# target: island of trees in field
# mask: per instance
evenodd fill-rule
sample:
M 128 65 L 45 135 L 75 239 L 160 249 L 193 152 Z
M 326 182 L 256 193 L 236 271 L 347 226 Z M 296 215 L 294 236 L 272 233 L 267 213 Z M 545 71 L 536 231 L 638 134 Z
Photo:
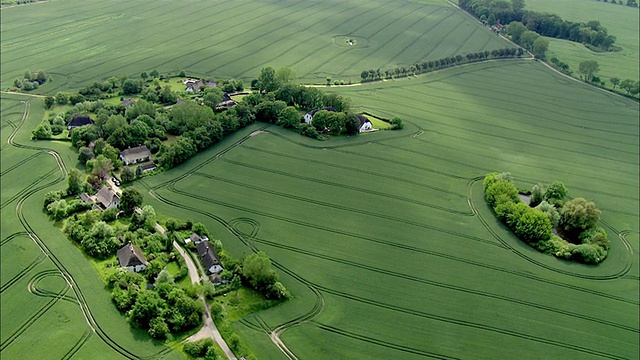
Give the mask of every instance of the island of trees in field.
M 601 212 L 594 203 L 581 198 L 566 200 L 568 191 L 564 184 L 558 181 L 548 185 L 540 184 L 534 185 L 531 191 L 524 191 L 530 194 L 528 205 L 520 196 L 518 188 L 513 184 L 509 173 L 489 173 L 484 179 L 483 186 L 487 202 L 493 209 L 497 217 L 511 229 L 518 238 L 539 251 L 564 259 L 590 264 L 598 264 L 606 258 L 609 247 L 609 242 L 605 230 L 597 225 L 600 219 Z

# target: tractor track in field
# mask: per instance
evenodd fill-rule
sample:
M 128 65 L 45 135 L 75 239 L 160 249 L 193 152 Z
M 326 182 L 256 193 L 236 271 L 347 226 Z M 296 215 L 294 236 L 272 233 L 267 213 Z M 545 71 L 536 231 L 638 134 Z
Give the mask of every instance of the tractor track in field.
M 289 328 L 309 321 L 318 315 L 322 310 L 324 306 L 324 299 L 319 291 L 312 286 L 310 282 L 291 271 L 276 261 L 272 261 L 273 265 L 281 271 L 286 273 L 301 282 L 311 290 L 316 295 L 316 302 L 314 306 L 311 310 L 304 314 L 281 324 L 269 333 L 272 342 L 291 360 L 295 360 L 297 357 L 286 346 L 280 339 L 280 335 Z M 208 217 L 224 226 L 230 232 L 234 235 L 246 246 L 253 252 L 260 251 L 251 242 L 249 236 L 235 227 L 240 223 L 244 223 L 248 221 L 241 219 L 237 219 L 233 222 L 234 226 L 215 214 L 189 206 L 170 200 L 155 192 L 151 188 L 147 187 L 151 195 L 157 200 L 165 204 L 181 209 L 201 214 Z M 255 227 L 251 234 L 257 234 Z M 174 184 L 170 182 L 167 186 L 170 187 Z M 256 222 L 250 221 L 249 224 Z M 236 147 L 232 145 L 230 148 Z
M 61 359 L 64 360 L 68 360 L 72 358 L 80 349 L 91 337 L 93 332 L 89 329 L 87 329 L 83 334 L 79 340 L 74 344 L 72 348 L 65 353 Z
M 58 277 L 64 279 L 58 270 L 46 270 L 38 273 L 30 280 L 27 287 L 29 292 L 37 296 L 44 297 L 58 297 L 62 300 L 68 301 L 72 303 L 77 304 L 77 299 L 71 296 L 67 296 L 66 294 L 70 288 L 68 283 L 65 282 L 64 294 L 56 293 L 49 290 L 42 289 L 38 286 L 41 280 L 47 277 Z
M 627 358 L 612 354 L 575 345 L 567 344 L 564 342 L 545 338 L 516 331 L 464 320 L 457 319 L 423 311 L 400 307 L 396 304 L 388 304 L 330 289 L 322 286 L 317 286 L 321 291 L 358 302 L 392 311 L 436 321 L 496 333 L 507 336 L 554 346 L 565 349 L 602 357 L 611 359 L 622 360 Z M 315 321 L 312 322 L 315 324 L 326 326 Z
M 398 31 L 390 38 L 377 46 L 365 57 L 360 57 L 337 73 L 338 76 L 345 76 L 345 73 L 353 68 L 362 61 L 368 57 L 372 57 L 376 53 L 395 41 L 399 37 L 403 36 L 410 28 L 424 20 L 425 17 L 444 9 L 443 7 L 438 7 L 423 17 L 419 17 L 416 21 L 412 22 L 402 30 Z M 403 20 L 405 17 L 430 6 L 425 4 L 418 9 L 407 12 L 406 14 L 384 25 L 383 27 L 368 35 L 369 40 L 370 39 L 397 23 L 404 25 Z M 401 51 L 396 53 L 396 57 L 406 50 L 404 49 Z
M 396 59 L 399 57 L 410 48 L 414 45 L 432 30 L 438 26 L 441 23 L 450 17 L 453 14 L 449 14 L 449 15 L 443 18 L 436 23 L 431 25 L 428 29 L 422 31 L 421 34 L 395 54 L 395 55 L 385 62 L 380 68 L 384 69 Z M 435 13 L 440 10 L 445 8 L 438 8 L 438 9 L 424 16 L 425 18 Z
M 424 20 L 423 16 L 418 18 L 418 19 L 407 26 L 401 31 L 397 33 L 389 39 L 375 48 L 368 55 L 368 57 L 372 57 L 376 53 L 381 50 L 385 48 L 399 37 L 403 36 L 405 32 L 415 25 Z M 415 11 L 418 11 L 428 6 L 429 5 L 424 5 L 419 8 L 421 9 L 414 10 L 399 18 L 393 21 L 388 23 L 384 26 L 373 33 L 369 34 L 369 38 L 373 38 L 376 35 L 399 21 L 402 23 L 402 19 L 410 15 Z M 350 64 L 339 72 L 338 71 L 338 76 L 342 76 L 366 58 L 367 57 L 359 57 L 358 59 Z M 425 16 L 430 15 L 443 9 L 444 8 L 439 7 L 435 9 L 435 10 Z
M 42 151 L 46 152 L 53 157 L 56 161 L 57 166 L 60 171 L 60 176 L 56 179 L 33 188 L 22 195 L 16 204 L 16 216 L 21 225 L 25 230 L 26 235 L 38 246 L 43 253 L 53 264 L 68 286 L 74 293 L 75 297 L 75 301 L 79 306 L 85 320 L 92 331 L 111 349 L 123 357 L 129 359 L 154 359 L 161 355 L 173 350 L 168 347 L 154 354 L 142 357 L 135 354 L 120 345 L 107 334 L 97 322 L 90 308 L 82 291 L 71 274 L 53 252 L 48 247 L 33 228 L 24 215 L 23 209 L 25 201 L 33 195 L 45 189 L 64 181 L 67 175 L 66 167 L 58 153 L 49 149 L 19 144 L 14 141 L 17 132 L 25 122 L 29 115 L 30 105 L 29 101 L 24 101 L 25 108 L 23 117 L 19 124 L 9 137 L 7 143 L 14 147 Z M 59 294 L 52 299 L 47 305 L 46 311 L 58 301 L 64 298 L 64 294 Z M 10 344 L 5 341 L 0 347 L 0 351 Z M 72 347 L 73 354 L 80 348 L 76 346 Z M 11 341 L 12 343 L 19 334 L 17 332 Z M 24 331 L 19 329 L 20 333 Z
M 274 57 L 250 67 L 240 72 L 235 74 L 234 78 L 239 78 L 246 73 L 254 69 L 263 67 L 273 63 L 277 59 L 284 54 L 289 54 L 297 48 L 304 45 L 304 43 L 299 43 L 282 51 L 282 53 Z M 332 33 L 338 28 L 343 25 L 340 22 L 339 24 L 321 34 L 316 35 L 307 41 L 309 42 Z M 357 14 L 357 16 L 361 17 L 366 14 L 383 6 L 387 4 L 383 4 L 378 7 Z M 355 9 L 358 10 L 357 5 L 344 12 Z M 286 67 L 293 68 L 291 64 Z M 296 64 L 299 63 L 300 59 L 294 63 Z M 323 49 L 327 46 L 319 48 Z
M 460 194 L 444 188 L 431 185 L 405 178 L 388 174 L 385 174 L 364 169 L 354 167 L 337 163 L 333 163 L 315 159 L 311 160 L 307 157 L 303 157 L 290 154 L 273 151 L 265 149 L 261 149 L 248 145 L 244 145 L 242 149 L 250 150 L 255 152 L 268 154 L 284 158 L 297 160 L 305 162 L 312 161 L 314 165 L 321 165 L 332 168 L 351 171 L 360 174 L 365 174 L 374 176 L 421 187 L 440 192 L 466 200 L 467 198 L 466 194 Z
M 20 166 L 33 159 L 43 154 L 44 153 L 38 152 L 37 152 L 21 160 L 15 164 L 5 169 L 1 172 L 0 173 L 0 178 L 14 170 Z
M 216 204 L 228 208 L 235 209 L 240 211 L 278 220 L 306 227 L 357 238 L 361 237 L 360 235 L 353 233 L 333 228 L 326 227 L 296 219 L 248 208 L 198 195 L 192 194 L 188 192 L 176 189 L 174 185 L 172 184 L 168 186 L 168 190 L 176 194 L 210 203 Z M 503 244 L 490 240 L 438 227 L 425 224 L 417 224 L 418 227 L 452 235 L 461 238 L 477 242 L 484 244 L 506 249 Z
M 43 254 L 39 254 L 39 256 L 26 266 L 12 278 L 5 283 L 0 286 L 0 295 L 6 290 L 10 288 L 10 287 L 21 279 L 30 272 L 38 265 L 43 262 L 47 257 Z
M 290 66 L 294 66 L 301 62 L 304 62 L 307 58 L 312 58 L 318 53 L 323 51 L 324 49 L 334 45 L 331 43 L 319 48 L 308 54 L 304 57 L 289 65 Z M 310 75 L 315 74 L 316 71 L 326 64 L 325 63 L 321 63 L 306 72 L 301 78 L 306 78 Z M 358 27 L 352 30 L 343 32 L 347 33 L 357 35 L 359 30 L 371 23 L 366 22 Z M 411 4 L 407 2 L 401 6 L 393 9 L 386 14 L 387 16 L 394 12 L 402 9 Z M 363 13 L 361 14 L 363 15 L 383 7 L 388 4 L 384 4 Z M 375 32 L 371 34 L 367 37 L 368 41 L 373 36 L 381 31 L 383 29 L 380 29 Z M 397 19 L 385 27 L 385 28 L 397 21 Z M 342 75 L 339 72 L 338 75 Z M 332 30 L 336 28 L 334 27 Z M 339 56 L 343 54 L 337 55 Z
M 452 53 L 450 53 L 448 57 L 455 57 L 462 48 L 473 35 L 478 31 L 479 27 L 476 26 L 458 46 Z M 458 28 L 457 25 L 456 28 Z
M 391 270 L 343 259 L 308 250 L 286 245 L 263 239 L 256 238 L 252 241 L 270 246 L 300 254 L 333 262 L 354 267 L 358 269 L 372 272 L 435 287 L 464 293 L 503 301 L 535 309 L 579 319 L 586 321 L 617 328 L 631 332 L 640 333 L 640 329 L 610 321 L 596 318 L 591 315 L 585 315 L 540 304 L 533 302 L 493 293 L 468 288 L 410 275 Z M 320 285 L 315 284 L 316 287 L 321 288 Z
M 235 165 L 272 173 L 309 182 L 316 183 L 341 189 L 380 197 L 413 204 L 457 215 L 466 216 L 474 216 L 473 212 L 456 210 L 446 207 L 429 203 L 423 201 L 391 194 L 374 190 L 361 188 L 356 186 L 347 185 L 335 182 L 319 179 L 312 177 L 294 174 L 242 162 L 226 159 L 222 161 Z M 300 197 L 253 185 L 238 182 L 234 180 L 224 179 L 226 181 L 233 184 L 265 192 L 282 197 L 286 197 L 291 199 L 311 202 L 321 206 L 340 208 L 351 211 L 359 212 L 364 210 L 358 210 L 350 207 L 332 204 L 327 202 Z M 206 177 L 216 180 L 220 180 L 218 177 L 199 172 L 193 174 L 195 175 Z M 365 214 L 373 216 L 379 216 L 372 212 L 366 211 Z M 396 219 L 400 222 L 408 221 L 409 220 Z
M 478 182 L 483 180 L 483 177 L 477 177 L 468 182 L 469 197 L 468 204 L 485 229 L 498 241 L 516 255 L 528 262 L 539 267 L 558 273 L 578 278 L 593 280 L 610 280 L 620 278 L 627 274 L 631 269 L 633 261 L 632 255 L 633 251 L 630 244 L 624 235 L 605 222 L 603 224 L 618 235 L 626 250 L 628 255 L 627 261 L 622 269 L 612 274 L 600 275 L 592 275 L 582 274 L 557 268 L 546 264 L 540 261 L 534 259 L 512 246 L 510 242 L 504 239 L 494 231 L 485 219 L 478 211 L 473 201 L 473 186 Z
M 480 48 L 479 51 L 484 51 L 484 50 L 486 47 L 492 40 L 493 39 L 491 35 L 487 35 L 487 42 L 486 40 Z
M 9 242 L 10 241 L 16 238 L 16 237 L 23 236 L 28 238 L 28 233 L 24 232 L 17 232 L 8 236 L 0 242 L 0 246 L 2 246 Z
M 426 61 L 429 56 L 437 49 L 438 49 L 443 42 L 444 42 L 445 38 L 449 36 L 453 31 L 449 32 L 445 36 L 440 38 L 437 43 L 422 56 L 419 58 L 417 62 L 422 62 Z M 463 19 L 452 28 L 454 29 L 458 28 L 465 20 Z M 457 13 L 453 12 L 445 19 L 447 19 L 456 14 Z

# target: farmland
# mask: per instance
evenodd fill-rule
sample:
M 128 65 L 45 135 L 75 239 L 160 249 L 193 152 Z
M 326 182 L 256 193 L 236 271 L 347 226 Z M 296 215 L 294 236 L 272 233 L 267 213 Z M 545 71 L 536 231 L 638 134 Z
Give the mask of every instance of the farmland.
M 155 1 L 145 0 L 132 2 L 120 0 L 107 2 L 90 0 L 86 1 L 55 1 L 3 10 L 2 31 L 2 87 L 6 88 L 25 71 L 25 63 L 33 70 L 43 69 L 53 76 L 53 83 L 41 89 L 50 93 L 64 89 L 77 89 L 99 79 L 115 75 L 135 76 L 155 68 L 164 73 L 176 73 L 185 68 L 192 75 L 252 80 L 263 66 L 287 66 L 295 69 L 301 82 L 325 84 L 326 76 L 357 83 L 361 71 L 371 68 L 387 68 L 466 53 L 503 48 L 509 44 L 443 1 L 430 1 L 426 3 L 381 0 L 348 2 L 334 0 L 322 1 L 188 1 Z M 358 41 L 352 46 L 346 42 L 350 37 Z
M 236 325 L 263 358 L 276 356 L 266 333 L 284 323 L 280 337 L 299 358 L 332 357 L 493 356 L 517 357 L 524 350 L 533 357 L 603 356 L 613 358 L 634 358 L 638 353 L 638 263 L 635 254 L 638 250 L 638 108 L 635 104 L 555 75 L 536 62 L 506 62 L 473 66 L 419 78 L 337 90 L 372 113 L 401 115 L 408 125 L 401 133 L 385 132 L 319 143 L 270 126 L 265 133 L 247 137 L 259 124 L 226 141 L 208 155 L 198 157 L 182 167 L 141 182 L 144 189 L 154 190 L 148 199 L 157 209 L 206 222 L 236 254 L 261 249 L 273 256 L 295 298 L 289 303 L 244 319 Z M 493 170 L 510 170 L 522 187 L 551 177 L 562 179 L 572 191 L 571 196 L 593 199 L 604 211 L 603 221 L 614 244 L 608 259 L 599 267 L 570 264 L 536 252 L 513 237 L 496 220 L 484 202 L 479 178 Z
M 260 359 L 287 359 L 269 336 L 278 337 L 297 358 L 595 358 L 626 359 L 639 357 L 639 215 L 639 104 L 556 74 L 535 60 L 488 61 L 411 78 L 327 89 L 352 99 L 354 110 L 386 118 L 401 116 L 406 128 L 317 141 L 263 122 L 248 126 L 176 168 L 133 183 L 160 215 L 203 222 L 236 258 L 262 249 L 268 253 L 293 299 L 233 322 L 234 328 Z M 40 88 L 43 92 L 70 91 L 112 74 L 132 76 L 156 68 L 162 72 L 185 70 L 191 75 L 252 79 L 264 65 L 293 67 L 302 82 L 324 83 L 327 77 L 358 80 L 360 71 L 509 45 L 442 1 L 181 1 L 55 1 L 2 10 L 2 88 L 26 70 L 47 69 L 54 81 Z M 41 97 L 1 94 L 1 278 L 2 312 L 0 356 L 12 359 L 28 352 L 36 358 L 181 358 L 174 345 L 158 343 L 131 327 L 116 309 L 88 259 L 41 212 L 43 193 L 65 188 L 67 170 L 78 165 L 76 152 L 66 141 L 30 141 L 30 132 L 45 116 Z M 570 263 L 540 253 L 519 241 L 496 218 L 483 199 L 481 178 L 491 171 L 511 171 L 516 185 L 525 188 L 539 182 L 561 180 L 571 191 L 568 196 L 594 200 L 603 211 L 602 223 L 612 243 L 608 258 L 597 267 Z M 335 42 L 346 35 L 357 40 L 355 47 Z
M 569 1 L 537 0 L 528 0 L 526 3 L 529 10 L 544 12 L 549 12 L 550 8 L 565 20 L 585 22 L 592 20 L 599 20 L 601 24 L 607 28 L 610 34 L 616 36 L 616 45 L 622 47 L 622 51 L 618 52 L 597 53 L 587 49 L 584 45 L 560 39 L 550 39 L 549 57 L 555 56 L 568 64 L 575 73 L 581 61 L 590 60 L 596 60 L 599 64 L 601 69 L 598 76 L 610 86 L 609 78 L 616 77 L 623 79 L 632 79 L 637 82 L 639 78 L 639 33 L 638 9 L 594 0 L 584 1 L 573 0 Z

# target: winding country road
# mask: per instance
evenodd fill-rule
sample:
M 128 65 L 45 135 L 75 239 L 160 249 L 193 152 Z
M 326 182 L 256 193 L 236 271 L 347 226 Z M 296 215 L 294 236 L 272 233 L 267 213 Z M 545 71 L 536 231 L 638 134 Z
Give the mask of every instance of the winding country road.
M 189 341 L 196 341 L 205 338 L 212 338 L 222 349 L 228 359 L 233 360 L 237 359 L 221 335 L 211 317 L 210 309 L 203 295 L 198 296 L 203 303 L 205 311 L 205 319 L 203 327 L 195 334 L 186 339 Z M 200 283 L 201 280 L 207 278 L 202 271 L 202 276 L 192 259 L 180 245 L 174 240 L 173 246 L 183 258 L 187 266 L 192 284 Z

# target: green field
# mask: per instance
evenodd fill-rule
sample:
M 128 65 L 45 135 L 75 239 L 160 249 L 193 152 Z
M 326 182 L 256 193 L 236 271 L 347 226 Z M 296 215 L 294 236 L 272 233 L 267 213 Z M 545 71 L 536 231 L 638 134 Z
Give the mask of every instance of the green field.
M 402 132 L 381 132 L 354 139 L 340 139 L 319 143 L 274 127 L 266 127 L 267 133 L 244 137 L 262 126 L 257 124 L 182 167 L 143 181 L 141 189 L 154 191 L 147 199 L 160 211 L 204 221 L 234 254 L 263 249 L 274 259 L 295 297 L 291 302 L 241 320 L 236 326 L 262 358 L 273 358 L 277 353 L 266 334 L 284 324 L 280 337 L 299 358 L 417 358 L 426 356 L 506 358 L 527 357 L 562 358 L 598 356 L 612 358 L 638 357 L 638 197 L 638 105 L 555 75 L 536 62 L 505 62 L 473 66 L 416 79 L 338 89 L 375 113 L 400 115 L 408 125 Z M 568 263 L 540 253 L 519 242 L 499 223 L 484 202 L 480 180 L 488 171 L 511 170 L 520 186 L 559 179 L 572 190 L 571 196 L 595 200 L 604 213 L 603 222 L 613 243 L 608 260 L 596 267 Z
M 467 65 L 413 78 L 326 89 L 351 98 L 355 109 L 386 118 L 401 116 L 406 128 L 319 141 L 259 122 L 235 133 L 179 167 L 133 184 L 160 215 L 203 222 L 235 258 L 262 249 L 270 256 L 293 300 L 232 322 L 235 330 L 261 359 L 287 359 L 269 336 L 274 333 L 298 359 L 539 358 L 586 358 L 637 359 L 640 355 L 639 215 L 640 137 L 638 104 L 552 72 L 538 61 L 505 60 Z M 252 79 L 264 65 L 293 67 L 302 81 L 324 83 L 326 78 L 359 80 L 360 70 L 507 46 L 505 42 L 444 1 L 256 1 L 57 1 L 2 9 L 2 88 L 6 88 L 27 69 L 50 71 L 54 81 L 40 89 L 44 92 L 70 91 L 109 75 L 135 75 L 149 70 Z M 31 131 L 45 116 L 41 97 L 0 95 L 1 267 L 1 316 L 0 358 L 23 358 L 26 353 L 42 359 L 131 358 L 180 358 L 181 354 L 133 329 L 116 309 L 92 264 L 41 212 L 43 194 L 66 188 L 66 171 L 77 164 L 77 153 L 65 142 L 30 141 Z M 483 199 L 481 180 L 486 172 L 510 171 L 519 187 L 560 180 L 570 189 L 570 196 L 594 200 L 603 211 L 602 223 L 612 243 L 608 258 L 597 267 L 571 263 L 537 252 L 515 238 L 496 218 Z M 621 36 L 603 15 L 602 22 L 636 60 L 639 49 L 625 46 Z M 334 42 L 346 34 L 358 41 L 353 48 Z M 543 0 L 526 0 L 532 11 Z M 630 9 L 592 1 L 597 6 Z M 250 310 L 238 308 L 232 319 Z M 570 9 L 558 4 L 558 12 Z M 605 81 L 605 62 L 600 63 Z
M 156 69 L 164 73 L 176 73 L 183 69 L 191 75 L 249 79 L 257 77 L 260 69 L 268 65 L 276 67 L 287 66 L 293 68 L 302 82 L 325 83 L 326 78 L 359 81 L 361 71 L 371 68 L 392 68 L 426 59 L 433 60 L 448 56 L 507 47 L 509 44 L 443 1 L 420 3 L 403 0 L 389 1 L 380 0 L 347 2 L 335 0 L 315 1 L 290 0 L 268 1 L 247 0 L 239 1 L 139 1 L 57 0 L 46 3 L 2 9 L 2 88 L 8 87 L 27 70 L 43 69 L 53 76 L 53 83 L 42 88 L 45 93 L 80 87 L 99 79 L 115 75 L 138 76 L 141 72 Z M 347 45 L 348 38 L 356 39 L 356 46 Z
M 612 4 L 594 0 L 566 0 L 562 1 L 548 0 L 526 0 L 526 9 L 543 12 L 552 12 L 567 20 L 585 22 L 592 20 L 597 20 L 608 29 L 609 34 L 616 36 L 616 45 L 622 47 L 622 51 L 618 52 L 598 53 L 591 51 L 582 44 L 558 39 L 551 39 L 548 54 L 549 59 L 554 56 L 567 63 L 577 76 L 577 72 L 580 62 L 587 60 L 596 60 L 600 67 L 600 71 L 597 75 L 607 83 L 607 87 L 611 86 L 609 79 L 614 76 L 623 79 L 632 79 L 637 82 L 640 77 L 639 73 L 640 33 L 638 8 Z

